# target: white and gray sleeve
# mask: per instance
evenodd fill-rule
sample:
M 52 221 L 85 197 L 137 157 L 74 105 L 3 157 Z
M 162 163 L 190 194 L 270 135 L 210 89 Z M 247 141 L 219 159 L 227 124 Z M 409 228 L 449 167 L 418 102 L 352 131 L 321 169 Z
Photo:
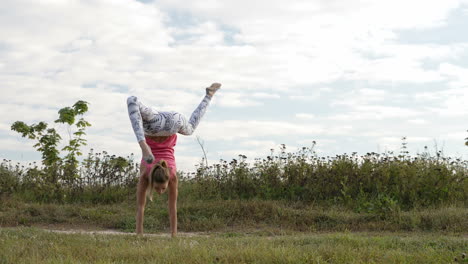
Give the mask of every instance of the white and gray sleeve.
M 127 105 L 129 117 L 136 137 L 139 142 L 145 140 L 144 131 L 144 120 L 150 119 L 154 114 L 151 108 L 145 106 L 139 102 L 137 97 L 133 96 L 127 97 Z

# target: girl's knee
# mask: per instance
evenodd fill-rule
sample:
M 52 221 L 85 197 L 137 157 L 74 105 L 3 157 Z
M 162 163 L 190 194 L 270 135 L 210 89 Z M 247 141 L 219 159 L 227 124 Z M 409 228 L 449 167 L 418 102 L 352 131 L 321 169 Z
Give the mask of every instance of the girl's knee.
M 188 136 L 192 135 L 194 131 L 194 129 L 190 129 L 186 127 L 186 128 L 181 129 L 179 132 L 179 133 L 183 135 Z

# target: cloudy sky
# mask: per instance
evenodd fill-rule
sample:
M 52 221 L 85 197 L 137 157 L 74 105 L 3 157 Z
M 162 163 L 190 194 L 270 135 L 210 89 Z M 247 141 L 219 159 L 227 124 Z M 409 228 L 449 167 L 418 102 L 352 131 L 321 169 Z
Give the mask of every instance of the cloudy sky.
M 441 150 L 448 156 L 468 158 L 468 148 L 464 146 L 464 138 L 468 136 L 468 6 L 468 0 L 395 0 L 391 1 L 361 0 L 352 1 L 336 0 L 232 0 L 226 1 L 204 0 L 147 0 L 143 1 L 127 0 L 2 0 L 0 6 L 0 158 L 25 162 L 40 160 L 40 154 L 32 148 L 33 142 L 10 130 L 13 121 L 22 120 L 29 124 L 46 121 L 67 137 L 67 126 L 53 123 L 59 109 L 82 99 L 90 103 L 90 111 L 84 116 L 93 126 L 87 130 L 88 148 L 124 156 L 134 153 L 140 156 L 140 151 L 129 121 L 125 102 L 128 95 L 135 95 L 145 104 L 163 111 L 178 111 L 189 116 L 204 96 L 204 88 L 215 82 L 223 83 L 222 88 L 215 96 L 194 136 L 179 136 L 176 154 L 179 169 L 190 171 L 203 155 L 196 138 L 203 139 L 210 163 L 244 154 L 249 158 L 264 157 L 284 143 L 291 152 L 317 141 L 316 149 L 322 156 L 355 152 L 361 153 L 399 150 L 402 136 L 407 136 L 410 153 L 416 154 L 428 146 L 430 151 Z

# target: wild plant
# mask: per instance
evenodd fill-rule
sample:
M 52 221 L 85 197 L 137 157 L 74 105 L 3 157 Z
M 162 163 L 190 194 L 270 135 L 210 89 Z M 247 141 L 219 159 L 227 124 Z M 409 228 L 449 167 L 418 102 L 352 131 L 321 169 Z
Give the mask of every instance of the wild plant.
M 355 153 L 323 157 L 319 157 L 312 148 L 304 148 L 294 153 L 287 152 L 285 144 L 281 146 L 278 155 L 273 153 L 265 159 L 256 159 L 253 164 L 247 164 L 247 156 L 241 155 L 230 162 L 222 160 L 218 163 L 208 167 L 200 166 L 191 184 L 198 186 L 195 190 L 200 190 L 199 198 L 210 199 L 216 197 L 224 199 L 268 199 L 347 206 L 361 212 L 393 213 L 403 209 L 443 205 L 454 203 L 466 204 L 468 200 L 468 161 L 446 157 L 439 151 L 434 155 L 430 155 L 427 151 L 412 157 L 407 150 L 406 138 L 402 138 L 402 149 L 398 155 L 391 152 L 379 154 L 374 152 L 361 155 Z

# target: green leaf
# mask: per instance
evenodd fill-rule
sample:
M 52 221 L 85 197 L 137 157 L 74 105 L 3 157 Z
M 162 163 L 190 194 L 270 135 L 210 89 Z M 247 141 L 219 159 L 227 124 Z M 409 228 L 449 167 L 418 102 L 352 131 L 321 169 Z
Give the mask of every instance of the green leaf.
M 35 138 L 34 129 L 23 122 L 21 121 L 17 121 L 13 123 L 11 127 L 11 130 L 15 131 L 23 135 L 22 136 L 22 137 L 26 137 L 27 135 L 30 139 L 34 139 Z
M 88 127 L 92 125 L 91 124 L 82 118 L 77 122 L 76 126 L 80 128 Z
M 48 126 L 47 123 L 43 122 L 39 122 L 39 124 L 30 126 L 35 130 L 33 131 L 40 132 L 44 131 L 47 127 Z
M 73 135 L 80 136 L 87 134 L 86 133 L 82 131 L 78 131 L 72 134 L 75 134 Z
M 78 100 L 73 106 L 73 108 L 75 112 L 77 115 L 81 115 L 88 111 L 88 103 L 86 101 Z
M 75 110 L 69 107 L 65 107 L 65 108 L 60 109 L 58 113 L 59 113 L 59 119 L 55 120 L 56 123 L 67 123 L 70 125 L 72 125 L 75 121 L 75 117 L 76 115 Z
M 62 150 L 67 151 L 71 151 L 74 149 L 69 146 L 66 146 L 62 148 Z

